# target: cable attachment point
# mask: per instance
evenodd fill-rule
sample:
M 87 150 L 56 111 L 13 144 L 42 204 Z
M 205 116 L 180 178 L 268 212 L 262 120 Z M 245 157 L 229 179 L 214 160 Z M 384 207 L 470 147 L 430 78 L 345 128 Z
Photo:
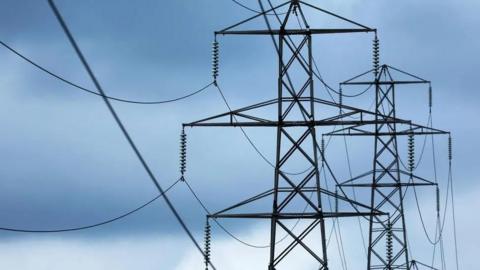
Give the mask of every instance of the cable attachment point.
M 393 231 L 391 222 L 389 217 L 389 219 L 387 224 L 386 243 L 386 251 L 387 265 L 390 266 L 392 265 L 393 257 Z M 392 268 L 388 268 L 386 269 L 390 269 Z
M 185 132 L 185 131 L 184 127 L 180 136 L 180 168 L 181 178 L 183 182 L 184 180 L 184 175 L 186 171 L 187 145 L 187 136 Z
M 322 135 L 321 144 L 321 150 L 324 155 L 325 153 L 325 149 L 326 151 L 325 146 L 325 140 L 323 136 Z
M 216 39 L 215 40 L 212 44 L 212 75 L 214 79 L 215 84 L 216 83 L 218 75 L 219 75 L 219 44 Z
M 205 228 L 205 233 L 204 238 L 205 236 L 204 249 L 204 254 L 205 270 L 208 270 L 209 268 L 211 251 L 211 226 L 209 222 L 209 218 L 207 216 Z
M 408 135 L 408 165 L 409 169 L 411 175 L 412 174 L 415 168 L 415 141 L 414 134 L 412 130 L 411 129 Z
M 375 37 L 373 41 L 373 67 L 375 75 L 375 78 L 377 78 L 380 66 L 380 45 L 379 40 L 377 34 L 375 34 Z
M 453 158 L 453 153 L 452 138 L 453 137 L 449 136 L 448 141 L 448 156 L 450 162 Z
M 431 109 L 433 105 L 433 93 L 431 84 L 429 84 L 429 108 Z
M 436 209 L 437 211 L 437 215 L 440 215 L 440 189 L 437 185 L 436 190 L 436 204 L 437 208 Z
M 338 213 L 339 211 L 339 203 L 338 190 L 336 186 L 335 191 L 335 212 Z
M 343 103 L 343 91 L 342 87 L 339 88 L 339 92 L 338 96 L 339 94 L 339 99 L 340 111 L 342 111 Z

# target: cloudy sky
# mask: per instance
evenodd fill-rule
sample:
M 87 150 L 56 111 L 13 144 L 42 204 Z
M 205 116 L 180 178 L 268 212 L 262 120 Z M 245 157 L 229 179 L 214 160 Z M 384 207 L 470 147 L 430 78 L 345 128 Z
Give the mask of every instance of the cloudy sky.
M 0 144 L 0 226 L 27 229 L 54 229 L 92 224 L 119 215 L 140 205 L 157 195 L 157 191 L 135 157 L 100 98 L 80 91 L 45 74 L 2 47 L 0 51 L 0 124 L 2 128 Z M 382 47 L 382 61 L 433 81 L 434 95 L 433 120 L 436 127 L 452 131 L 454 142 L 454 179 L 461 269 L 475 269 L 475 257 L 480 251 L 480 237 L 476 232 L 480 218 L 472 213 L 480 203 L 480 187 L 477 174 L 479 145 L 477 139 L 480 95 L 475 84 L 480 62 L 478 33 L 480 4 L 477 0 L 439 1 L 308 0 L 313 3 L 379 30 Z M 57 0 L 56 2 L 107 94 L 128 99 L 155 100 L 174 98 L 200 88 L 211 82 L 210 51 L 214 32 L 253 14 L 228 0 L 129 1 L 123 0 Z M 53 235 L 41 235 L 0 232 L 0 269 L 120 269 L 199 269 L 203 261 L 163 202 L 159 201 L 124 220 L 91 230 Z M 188 129 L 188 179 L 210 209 L 219 209 L 271 186 L 273 171 L 249 145 L 238 129 Z M 162 185 L 166 187 L 178 179 L 178 144 L 181 124 L 228 110 L 213 87 L 187 100 L 164 105 L 113 104 Z M 52 71 L 87 88 L 93 86 L 45 0 L 1 0 L 0 5 L 0 40 Z M 275 97 L 276 55 L 269 37 L 221 37 L 221 66 L 219 83 L 234 108 Z M 315 38 L 314 53 L 325 80 L 333 85 L 371 68 L 371 34 Z M 213 259 L 219 269 L 265 269 L 268 250 L 247 249 L 214 227 Z M 180 183 L 168 194 L 200 242 L 203 237 L 204 214 L 184 185 Z M 398 113 L 424 124 L 428 116 L 428 96 L 425 86 L 398 90 Z M 348 269 L 364 269 L 365 260 L 356 221 L 341 221 Z M 406 206 L 412 252 L 420 261 L 431 262 L 432 255 L 410 196 Z M 244 240 L 259 244 L 266 244 L 268 228 L 264 223 L 226 223 L 228 227 Z M 351 139 L 350 144 L 354 175 L 367 170 L 370 164 L 365 145 Z M 340 177 L 347 177 L 343 140 L 332 140 L 328 157 Z M 267 158 L 274 159 L 273 131 L 247 130 Z M 439 181 L 444 192 L 447 178 L 446 138 L 436 140 Z M 420 201 L 428 221 L 434 220 L 435 191 L 421 193 Z M 445 241 L 448 270 L 454 266 L 451 219 L 447 217 Z M 314 269 L 315 265 L 298 254 L 285 269 Z M 427 177 L 432 176 L 432 146 L 427 143 L 424 165 L 420 171 Z M 334 27 L 334 20 L 310 13 L 313 27 Z M 336 241 L 332 240 L 329 250 L 332 269 L 341 269 Z M 367 109 L 373 96 L 370 91 L 365 98 L 344 101 Z M 258 9 L 257 0 L 240 0 L 247 5 Z M 317 85 L 317 95 L 327 99 L 326 91 Z M 433 234 L 434 228 L 430 221 L 427 225 L 428 233 Z M 266 28 L 260 19 L 254 26 Z

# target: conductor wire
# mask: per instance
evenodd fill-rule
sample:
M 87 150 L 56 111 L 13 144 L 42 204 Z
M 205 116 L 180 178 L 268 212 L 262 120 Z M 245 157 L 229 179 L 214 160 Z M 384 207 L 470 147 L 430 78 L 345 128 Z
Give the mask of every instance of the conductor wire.
M 240 129 L 246 139 L 252 147 L 263 160 L 273 168 L 275 168 L 275 166 L 259 149 L 248 135 L 244 129 L 242 128 L 244 127 L 239 126 Z M 217 82 L 215 85 L 220 95 L 226 106 L 230 112 L 232 111 L 231 107 L 228 102 L 222 90 L 218 84 Z M 299 175 L 303 174 L 307 172 L 313 168 L 313 166 L 310 166 L 304 170 L 297 172 L 291 172 L 281 171 L 284 173 L 288 175 Z M 238 120 L 237 119 L 234 114 L 233 117 L 236 122 Z
M 48 0 L 49 4 L 67 37 L 91 79 L 98 91 L 101 95 L 107 107 L 119 128 L 120 128 L 124 136 L 140 162 L 147 173 L 149 177 L 161 194 L 165 194 L 162 197 L 173 214 L 183 229 L 202 256 L 205 256 L 204 252 L 202 248 L 186 225 L 185 223 L 171 202 L 161 186 L 139 150 L 110 102 L 93 72 L 73 37 L 55 4 L 53 0 Z M 212 263 L 210 263 L 213 269 L 216 269 Z
M 0 45 L 1 45 L 38 69 L 51 76 L 73 87 L 93 95 L 102 96 L 102 95 L 96 92 L 64 78 L 64 77 L 56 74 L 30 59 L 2 41 L 0 41 Z M 214 84 L 211 82 L 201 88 L 190 93 L 176 98 L 154 101 L 149 101 L 133 100 L 121 98 L 110 96 L 104 96 L 108 99 L 113 100 L 118 102 L 134 104 L 145 105 L 154 105 L 170 103 L 182 100 L 191 97 L 200 93 L 204 91 Z
M 79 227 L 62 229 L 42 230 L 33 230 L 13 228 L 4 227 L 0 227 L 0 230 L 5 231 L 25 233 L 53 233 L 70 232 L 84 230 L 93 228 L 105 225 L 120 220 L 137 212 L 148 206 L 161 197 L 176 185 L 180 182 L 181 179 L 178 179 L 163 192 L 147 202 L 136 208 L 121 215 L 111 219 L 94 224 Z
M 259 14 L 265 13 L 266 12 L 262 12 L 258 10 L 256 10 L 236 0 L 231 0 L 232 2 L 241 7 L 245 9 L 254 13 Z M 274 14 L 266 13 L 266 15 L 270 15 L 272 16 L 276 14 Z M 280 14 L 282 15 L 287 13 L 285 12 L 281 13 L 278 14 Z
M 339 182 L 328 163 L 325 159 L 325 154 L 321 151 L 319 143 L 315 140 L 315 144 L 318 151 L 320 151 L 322 159 L 325 161 L 325 165 L 326 169 L 328 169 L 330 175 L 331 175 L 337 186 L 340 184 Z M 275 38 L 272 34 L 270 36 L 278 56 L 280 57 L 280 52 L 279 47 Z M 272 31 L 271 25 L 268 18 L 267 18 L 264 13 L 264 19 L 269 31 Z M 354 208 L 357 213 L 360 213 L 356 204 L 349 202 L 352 207 Z M 339 188 L 343 196 L 347 197 L 345 192 L 341 186 Z M 261 0 L 258 0 L 259 5 L 263 12 L 264 8 Z M 304 113 L 302 110 L 302 115 L 304 119 L 306 118 Z M 330 93 L 330 92 L 327 91 L 330 96 L 331 96 L 332 100 L 334 100 Z M 279 20 L 278 13 L 276 17 L 278 21 Z M 362 216 L 363 218 L 368 220 L 366 217 Z M 286 74 L 288 77 L 288 72 Z M 315 60 L 314 63 L 315 65 Z

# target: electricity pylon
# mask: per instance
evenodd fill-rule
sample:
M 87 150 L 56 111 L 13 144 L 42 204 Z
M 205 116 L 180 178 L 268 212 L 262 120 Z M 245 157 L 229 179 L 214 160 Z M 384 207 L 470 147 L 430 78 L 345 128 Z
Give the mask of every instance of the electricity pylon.
M 318 264 L 320 270 L 328 270 L 328 262 L 325 226 L 325 220 L 331 218 L 365 216 L 380 216 L 384 213 L 359 202 L 349 199 L 340 186 L 340 195 L 321 186 L 320 163 L 324 164 L 332 178 L 336 178 L 325 159 L 324 151 L 317 141 L 317 128 L 329 126 L 353 127 L 364 125 L 381 125 L 401 123 L 417 127 L 409 121 L 395 118 L 392 114 L 381 114 L 317 98 L 314 89 L 314 72 L 312 36 L 345 33 L 374 32 L 376 30 L 299 0 L 291 0 L 277 6 L 264 9 L 261 1 L 262 12 L 238 23 L 215 33 L 217 35 L 250 35 L 271 36 L 278 56 L 278 81 L 276 98 L 182 125 L 186 127 L 238 127 L 243 128 L 268 127 L 276 129 L 276 153 L 274 167 L 273 187 L 241 202 L 207 216 L 213 219 L 237 218 L 250 219 L 265 219 L 270 221 L 270 250 L 268 264 L 268 270 L 276 270 L 293 250 L 301 248 Z M 304 13 L 304 9 L 308 8 L 346 23 L 352 27 L 336 28 L 311 28 Z M 267 212 L 242 212 L 242 208 L 269 198 L 272 208 Z M 291 174 L 286 171 L 293 164 L 298 164 L 299 158 L 311 168 L 301 174 Z M 246 25 L 258 18 L 263 18 L 268 29 L 244 29 Z M 297 232 L 288 226 L 287 220 L 298 220 L 307 222 L 306 226 Z M 334 211 L 324 206 L 325 201 L 332 198 L 344 205 Z M 290 242 L 281 248 L 276 244 L 282 233 L 288 234 Z M 218 76 L 218 55 L 214 55 L 214 77 Z M 275 117 L 262 116 L 262 112 L 268 109 L 275 111 Z M 312 246 L 306 241 L 309 238 L 320 245 Z M 320 237 L 311 239 L 314 231 L 320 232 Z M 214 52 L 218 52 L 218 44 L 215 38 Z
M 377 121 L 376 125 L 360 125 L 349 127 L 327 134 L 338 136 L 374 136 L 374 148 L 373 169 L 365 173 L 341 183 L 342 187 L 371 188 L 370 205 L 371 209 L 388 213 L 388 218 L 370 215 L 369 225 L 368 269 L 411 269 L 414 264 L 410 263 L 407 240 L 407 231 L 404 210 L 404 196 L 408 187 L 414 188 L 418 186 L 437 186 L 437 183 L 425 179 L 413 174 L 415 168 L 414 153 L 414 136 L 427 135 L 439 135 L 448 134 L 448 132 L 428 127 L 397 122 L 381 123 L 387 117 L 397 118 L 396 111 L 395 92 L 397 87 L 401 85 L 424 84 L 430 84 L 430 82 L 406 72 L 387 65 L 380 66 L 376 65 L 374 69 L 341 83 L 341 86 L 364 85 L 368 86 L 375 85 L 375 113 Z M 409 136 L 409 155 L 408 168 L 402 169 L 398 148 L 398 136 Z M 373 74 L 373 81 L 364 78 Z M 378 65 L 378 56 L 375 56 L 376 61 Z M 403 77 L 395 79 L 395 75 Z M 431 87 L 430 89 L 430 104 L 431 102 Z M 378 46 L 378 40 L 375 41 Z

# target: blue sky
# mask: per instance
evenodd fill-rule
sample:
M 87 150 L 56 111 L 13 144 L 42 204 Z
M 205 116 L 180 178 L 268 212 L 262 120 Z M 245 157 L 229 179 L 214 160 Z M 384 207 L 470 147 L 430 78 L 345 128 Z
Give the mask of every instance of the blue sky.
M 0 143 L 0 199 L 0 226 L 42 229 L 88 224 L 124 213 L 158 194 L 112 120 L 101 99 L 77 90 L 44 74 L 3 48 L 0 52 L 0 123 L 3 131 Z M 480 113 L 476 79 L 480 64 L 478 31 L 480 3 L 473 0 L 417 1 L 328 0 L 310 2 L 378 29 L 382 46 L 382 61 L 433 81 L 435 126 L 452 131 L 454 139 L 454 163 L 461 260 L 464 269 L 473 269 L 480 238 L 472 233 L 480 219 L 469 214 L 479 203 L 480 187 L 474 170 L 478 165 L 477 152 L 480 148 L 476 139 L 479 129 L 474 120 Z M 210 83 L 210 51 L 214 31 L 252 15 L 229 0 L 131 1 L 57 0 L 58 6 L 108 95 L 132 99 L 153 100 L 177 97 Z M 5 269 L 133 269 L 192 269 L 202 262 L 162 201 L 120 222 L 93 230 L 59 235 L 23 235 L 0 232 L 0 268 Z M 189 156 L 187 176 L 211 209 L 221 208 L 271 185 L 272 171 L 250 147 L 238 129 L 189 129 Z M 212 88 L 185 101 L 159 106 L 147 106 L 113 103 L 163 186 L 167 186 L 178 178 L 178 141 L 182 123 L 226 111 L 219 94 Z M 45 1 L 25 0 L 2 0 L 0 6 L 0 39 L 49 69 L 83 86 L 94 88 Z M 221 65 L 219 81 L 233 108 L 272 98 L 275 94 L 276 56 L 269 38 L 234 37 L 221 39 Z M 371 35 L 358 35 L 315 38 L 314 52 L 325 80 L 334 85 L 341 81 L 371 68 Z M 251 259 L 251 269 L 264 269 L 264 253 L 242 248 L 218 230 L 215 234 L 214 255 L 222 269 L 239 269 L 227 259 L 234 251 Z M 398 92 L 399 114 L 425 124 L 427 116 L 427 90 L 418 87 Z M 184 186 L 180 185 L 171 191 L 173 201 L 200 240 L 204 220 L 202 212 Z M 234 232 L 254 242 L 266 242 L 265 227 L 254 223 L 237 225 L 228 223 Z M 271 160 L 275 156 L 271 131 L 248 130 L 249 134 Z M 351 269 L 362 269 L 364 258 L 357 252 L 361 245 L 356 234 L 350 233 L 347 251 Z M 340 175 L 346 171 L 341 140 L 333 143 L 329 158 Z M 351 140 L 354 171 L 359 174 L 370 163 L 364 161 L 362 144 Z M 407 204 L 408 214 L 412 219 L 411 237 L 421 243 L 426 242 L 412 204 Z M 440 158 L 439 174 L 446 175 L 446 140 L 439 139 L 437 145 Z M 433 214 L 434 192 L 422 196 L 422 205 Z M 420 257 L 430 258 L 428 245 L 418 244 L 417 252 Z M 358 101 L 348 100 L 355 105 L 368 107 L 371 96 Z M 345 221 L 346 238 L 351 231 L 358 230 L 353 222 Z M 316 27 L 328 26 L 333 21 L 315 18 Z M 453 249 L 449 248 L 447 256 L 449 266 L 453 266 Z M 257 0 L 242 0 L 245 4 L 257 8 Z M 317 84 L 318 95 L 326 98 L 325 91 Z M 332 264 L 338 263 L 332 246 Z M 257 27 L 265 27 L 260 19 Z

